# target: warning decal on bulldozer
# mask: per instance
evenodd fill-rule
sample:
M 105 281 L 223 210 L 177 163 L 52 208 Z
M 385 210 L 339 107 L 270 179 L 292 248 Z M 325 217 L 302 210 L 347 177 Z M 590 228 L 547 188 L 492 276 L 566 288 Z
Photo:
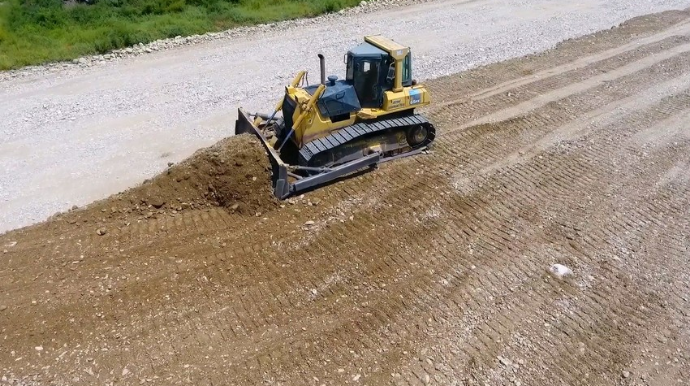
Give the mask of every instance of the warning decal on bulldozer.
M 412 89 L 414 90 L 410 90 L 410 104 L 412 105 L 421 103 L 421 91 Z

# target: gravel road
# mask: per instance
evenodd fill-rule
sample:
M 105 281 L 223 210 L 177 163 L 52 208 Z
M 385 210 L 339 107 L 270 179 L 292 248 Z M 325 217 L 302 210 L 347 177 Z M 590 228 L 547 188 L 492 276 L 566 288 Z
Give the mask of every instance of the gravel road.
M 0 232 L 42 221 L 51 214 L 104 197 L 138 183 L 163 169 L 170 162 L 177 162 L 201 147 L 210 145 L 231 132 L 238 105 L 253 110 L 267 110 L 279 97 L 283 86 L 300 68 L 311 71 L 310 82 L 318 81 L 317 52 L 326 54 L 328 72 L 342 76 L 342 56 L 348 48 L 360 42 L 364 34 L 383 33 L 413 48 L 415 78 L 423 80 L 458 72 L 477 66 L 548 49 L 563 40 L 611 27 L 634 16 L 690 6 L 690 0 L 585 0 L 574 2 L 559 0 L 446 0 L 428 2 L 364 13 L 350 12 L 344 14 L 269 26 L 206 41 L 151 53 L 94 63 L 89 60 L 44 70 L 6 73 L 0 77 L 0 113 L 2 120 L 0 148 Z

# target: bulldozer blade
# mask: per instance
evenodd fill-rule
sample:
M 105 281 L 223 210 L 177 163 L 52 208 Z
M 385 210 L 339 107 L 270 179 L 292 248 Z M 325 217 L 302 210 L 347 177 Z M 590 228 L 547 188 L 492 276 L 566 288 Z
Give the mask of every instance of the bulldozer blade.
M 377 152 L 332 168 L 327 168 L 316 174 L 306 177 L 302 177 L 296 176 L 297 180 L 292 184 L 288 179 L 289 175 L 288 170 L 289 165 L 282 160 L 277 152 L 264 136 L 259 128 L 255 126 L 248 113 L 239 107 L 235 128 L 235 135 L 243 134 L 247 133 L 252 134 L 259 138 L 269 157 L 272 168 L 272 183 L 273 193 L 275 197 L 281 200 L 285 199 L 294 194 L 314 188 L 328 183 L 363 168 L 372 167 L 378 164 L 382 159 L 381 154 Z
M 290 194 L 290 185 L 288 179 L 287 165 L 281 159 L 279 155 L 276 151 L 269 143 L 258 128 L 254 125 L 247 112 L 239 107 L 235 128 L 235 135 L 243 134 L 247 133 L 252 134 L 259 138 L 260 142 L 267 152 L 272 168 L 272 186 L 274 196 L 281 200 L 287 198 Z
M 290 185 L 290 191 L 294 193 L 311 189 L 312 188 L 324 185 L 339 178 L 347 175 L 361 169 L 368 167 L 372 167 L 378 164 L 381 159 L 381 154 L 377 152 L 335 167 L 333 168 L 329 168 L 318 174 L 303 178 L 302 178 Z

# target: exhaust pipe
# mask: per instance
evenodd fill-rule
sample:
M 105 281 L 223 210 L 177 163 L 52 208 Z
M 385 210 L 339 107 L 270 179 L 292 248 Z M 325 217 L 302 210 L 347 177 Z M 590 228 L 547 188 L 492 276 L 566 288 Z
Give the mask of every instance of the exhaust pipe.
M 326 85 L 325 65 L 325 59 L 323 55 L 322 54 L 318 54 L 319 59 L 320 63 L 320 80 L 322 85 Z

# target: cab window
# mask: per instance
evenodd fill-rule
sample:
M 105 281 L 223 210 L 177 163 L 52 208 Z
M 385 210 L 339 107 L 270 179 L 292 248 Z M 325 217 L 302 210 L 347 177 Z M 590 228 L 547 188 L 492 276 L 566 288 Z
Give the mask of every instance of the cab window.
M 411 53 L 408 53 L 404 59 L 403 64 L 403 72 L 402 81 L 403 83 L 407 83 L 411 82 Z
M 357 61 L 354 78 L 354 87 L 361 105 L 364 107 L 373 107 L 377 106 L 379 94 L 378 90 L 379 86 L 378 82 L 380 61 L 364 59 L 366 60 Z
M 353 80 L 354 70 L 354 66 L 352 54 L 347 56 L 346 75 L 346 80 L 351 81 Z

